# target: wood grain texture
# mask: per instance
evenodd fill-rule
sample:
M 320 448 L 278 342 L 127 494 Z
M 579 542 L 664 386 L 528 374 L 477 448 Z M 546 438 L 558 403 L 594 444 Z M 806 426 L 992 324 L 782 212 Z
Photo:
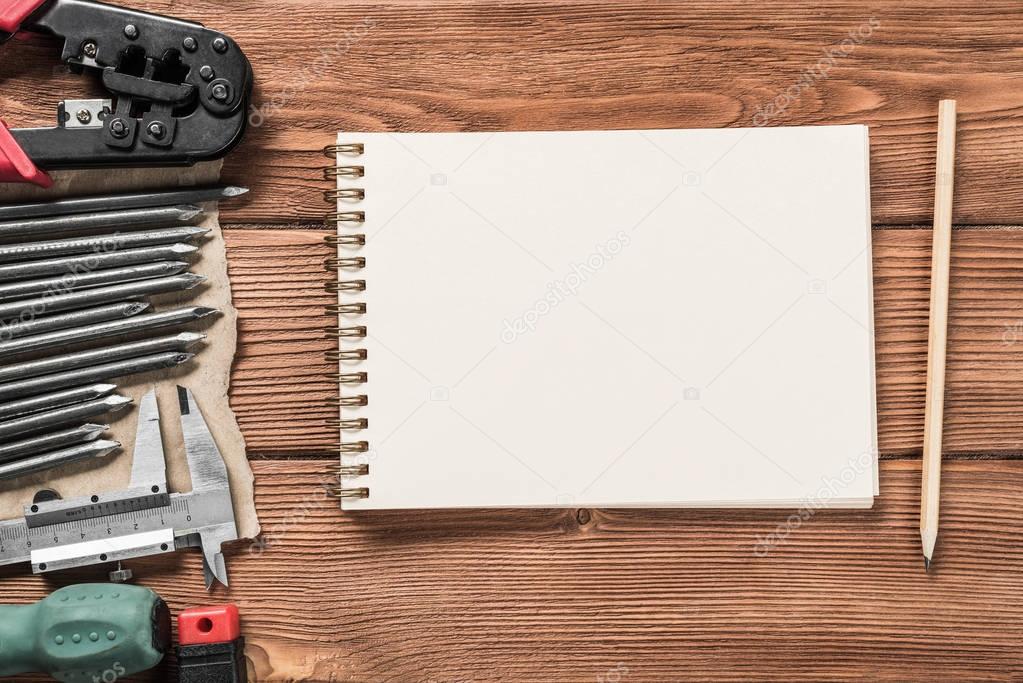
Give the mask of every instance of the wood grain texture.
M 322 288 L 330 275 L 321 265 L 331 251 L 323 242 L 324 230 L 229 230 L 226 237 L 236 306 L 240 315 L 240 348 L 233 379 L 232 402 L 251 452 L 262 455 L 328 453 L 337 436 L 322 423 L 335 414 L 324 402 L 338 391 L 325 378 L 334 368 L 324 362 L 322 353 L 336 344 L 323 336 L 322 327 L 330 322 L 322 310 L 332 299 Z M 957 230 L 953 238 L 945 429 L 945 453 L 1017 455 L 1023 450 L 1023 319 L 1023 230 L 996 228 Z M 874 230 L 875 310 L 880 443 L 882 455 L 920 455 L 923 436 L 923 410 L 925 390 L 931 231 L 922 229 Z
M 331 461 L 290 459 L 305 454 L 329 459 L 337 435 L 322 426 L 326 399 L 336 394 L 321 354 L 334 344 L 323 336 L 325 232 L 314 228 L 325 209 L 319 150 L 338 130 L 480 130 L 703 127 L 848 123 L 870 124 L 874 222 L 902 226 L 931 224 L 937 100 L 956 97 L 960 114 L 954 222 L 979 226 L 1023 225 L 1023 5 L 1016 0 L 745 2 L 397 0 L 116 0 L 140 8 L 199 20 L 238 39 L 255 66 L 254 126 L 227 162 L 224 178 L 254 189 L 243 201 L 224 205 L 233 293 L 240 315 L 240 340 L 230 399 L 254 457 L 253 463 L 264 541 L 236 546 L 229 560 L 233 588 L 209 596 L 202 590 L 199 558 L 193 551 L 131 563 L 140 582 L 158 590 L 175 609 L 230 600 L 242 609 L 253 681 L 640 683 L 691 680 L 1023 680 L 1021 562 L 1023 492 L 1023 380 L 1023 230 L 1002 227 L 956 230 L 953 240 L 945 432 L 946 453 L 999 458 L 945 462 L 942 528 L 934 574 L 922 573 L 918 542 L 919 461 L 883 461 L 880 498 L 874 511 L 823 512 L 787 526 L 788 511 L 486 511 L 344 515 L 321 493 Z M 880 438 L 883 455 L 919 457 L 922 438 L 931 232 L 917 228 L 874 231 Z M 84 79 L 54 70 L 57 45 L 35 37 L 4 45 L 0 59 L 0 113 L 11 126 L 52 125 L 57 100 L 100 95 Z M 27 602 L 64 583 L 104 578 L 94 569 L 44 579 L 1 568 L 3 601 Z M 841 42 L 866 25 L 871 34 L 846 52 Z M 758 558 L 758 545 L 774 534 L 777 543 Z M 164 680 L 174 672 L 168 665 L 144 680 Z
M 1023 223 L 1023 145 L 1023 52 L 1023 6 L 1016 0 L 875 1 L 779 2 L 755 10 L 742 0 L 704 0 L 684 3 L 600 2 L 476 2 L 404 0 L 334 3 L 311 0 L 251 0 L 241 3 L 218 0 L 133 0 L 134 7 L 198 19 L 235 37 L 252 60 L 257 78 L 251 129 L 240 149 L 229 158 L 225 177 L 254 187 L 247 203 L 224 208 L 225 222 L 316 221 L 321 213 L 318 151 L 339 130 L 502 130 L 708 127 L 866 122 L 871 126 L 874 218 L 879 223 L 929 223 L 931 207 L 937 101 L 945 96 L 959 100 L 961 116 L 956 223 Z M 51 125 L 57 100 L 88 90 L 79 77 L 52 73 L 57 48 L 35 37 L 6 46 L 0 68 L 0 111 L 12 126 Z
M 1011 461 L 947 462 L 939 561 L 930 575 L 921 571 L 917 530 L 919 462 L 882 462 L 880 498 L 874 510 L 818 512 L 788 524 L 791 511 L 558 510 L 343 514 L 321 492 L 324 462 L 255 462 L 257 500 L 265 533 L 263 546 L 240 545 L 229 554 L 230 592 L 205 593 L 196 552 L 131 563 L 139 581 L 157 590 L 175 610 L 229 599 L 240 603 L 254 681 L 477 682 L 539 681 L 588 683 L 619 680 L 629 683 L 692 680 L 1020 680 L 1023 674 L 1022 574 L 1017 570 L 1023 558 L 1023 463 Z M 58 584 L 3 569 L 4 599 L 29 602 Z M 73 575 L 79 581 L 102 574 L 97 571 Z

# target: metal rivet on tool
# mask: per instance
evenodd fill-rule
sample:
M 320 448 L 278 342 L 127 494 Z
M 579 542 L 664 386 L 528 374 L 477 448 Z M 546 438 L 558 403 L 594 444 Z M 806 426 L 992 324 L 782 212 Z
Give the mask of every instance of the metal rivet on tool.
M 65 642 L 64 637 L 61 635 L 56 635 L 55 640 L 56 644 L 61 645 Z
M 166 132 L 166 128 L 163 123 L 159 122 L 154 122 L 149 125 L 148 130 L 149 134 L 154 138 L 161 139 L 165 136 Z
M 86 57 L 93 58 L 97 55 L 97 46 L 95 42 L 90 41 L 83 44 L 83 53 Z
M 214 99 L 220 102 L 223 102 L 227 100 L 229 95 L 227 87 L 223 83 L 219 83 L 214 85 L 212 89 L 212 95 Z
M 193 52 L 197 50 L 198 46 L 197 40 L 191 36 L 187 36 L 183 41 L 183 46 L 185 50 L 189 52 Z
M 81 642 L 81 635 L 77 633 L 76 633 L 72 635 L 72 642 L 77 643 Z
M 98 641 L 99 637 L 98 633 L 92 631 L 89 635 L 89 639 L 94 642 Z
M 79 122 L 83 124 L 87 124 L 91 121 L 92 117 L 91 112 L 87 109 L 83 109 L 77 110 L 76 117 Z
M 225 53 L 228 49 L 228 45 L 227 40 L 222 37 L 217 37 L 213 42 L 213 48 L 216 52 L 221 54 Z
M 128 127 L 126 123 L 123 119 L 118 118 L 111 121 L 110 126 L 110 133 L 116 138 L 123 138 L 127 136 L 128 132 Z
M 111 630 L 106 633 L 106 635 L 107 639 L 112 641 L 116 639 L 116 634 L 115 632 Z
M 129 24 L 124 27 L 124 34 L 127 38 L 131 40 L 135 40 L 139 35 L 139 29 L 133 24 Z
M 215 71 L 210 65 L 205 65 L 200 68 L 199 73 L 200 77 L 205 81 L 209 81 L 213 79 L 215 75 Z

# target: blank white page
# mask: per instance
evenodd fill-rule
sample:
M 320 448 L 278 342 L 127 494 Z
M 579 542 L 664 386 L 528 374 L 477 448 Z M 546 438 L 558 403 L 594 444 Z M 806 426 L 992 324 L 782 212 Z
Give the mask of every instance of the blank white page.
M 367 463 L 369 475 L 343 478 L 344 488 L 367 487 L 368 498 L 344 500 L 344 509 L 561 506 L 870 506 L 876 493 L 876 435 L 867 128 L 859 125 L 787 128 L 507 133 L 340 133 L 338 143 L 364 143 L 361 156 L 339 155 L 338 164 L 364 166 L 365 177 L 339 181 L 339 188 L 364 188 L 364 201 L 341 201 L 339 211 L 365 211 L 365 225 L 338 229 L 367 236 L 364 248 L 341 247 L 341 256 L 365 256 L 366 268 L 341 278 L 367 280 L 365 293 L 341 293 L 341 303 L 366 301 L 367 313 L 342 317 L 342 325 L 366 325 L 369 337 L 342 341 L 342 349 L 366 348 L 365 362 L 342 362 L 342 372 L 368 372 L 363 386 L 342 386 L 342 395 L 366 394 L 368 406 L 342 409 L 342 418 L 368 418 L 368 430 L 342 433 L 342 441 L 368 441 L 369 452 L 343 455 L 343 464 Z

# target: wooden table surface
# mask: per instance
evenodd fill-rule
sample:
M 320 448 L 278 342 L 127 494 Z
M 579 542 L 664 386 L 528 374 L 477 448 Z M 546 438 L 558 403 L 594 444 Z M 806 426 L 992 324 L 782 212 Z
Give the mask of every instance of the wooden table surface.
M 242 328 L 231 396 L 251 454 L 265 543 L 239 545 L 229 558 L 232 590 L 205 595 L 195 552 L 135 563 L 138 581 L 159 591 L 175 609 L 228 599 L 240 604 L 254 679 L 388 682 L 782 680 L 1023 680 L 1023 462 L 1023 18 L 1020 0 L 879 2 L 702 0 L 695 2 L 455 2 L 287 0 L 120 0 L 137 7 L 202 21 L 238 39 L 256 72 L 254 125 L 225 165 L 225 179 L 253 188 L 248 202 L 224 206 L 231 275 Z M 321 149 L 337 128 L 406 131 L 731 127 L 863 122 L 871 126 L 881 493 L 874 510 L 820 512 L 791 524 L 792 511 L 536 510 L 342 515 L 321 487 L 336 459 L 334 433 L 322 425 L 335 389 L 327 380 L 323 257 Z M 922 572 L 917 528 L 937 101 L 957 98 L 959 119 L 941 538 L 933 573 Z M 56 100 L 89 92 L 79 78 L 52 71 L 57 54 L 51 44 L 33 39 L 2 48 L 0 110 L 10 125 L 50 124 Z M 95 571 L 43 580 L 6 568 L 0 576 L 5 601 L 28 601 L 65 582 L 98 578 Z M 778 541 L 766 554 L 757 545 L 773 533 Z

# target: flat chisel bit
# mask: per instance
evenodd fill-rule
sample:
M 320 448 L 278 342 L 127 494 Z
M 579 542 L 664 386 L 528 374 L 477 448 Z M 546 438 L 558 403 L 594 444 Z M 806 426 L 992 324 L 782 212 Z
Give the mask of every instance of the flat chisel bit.
M 110 427 L 104 425 L 87 423 L 79 426 L 45 434 L 19 441 L 4 444 L 0 444 L 0 463 L 6 462 L 23 457 L 60 449 L 66 447 L 96 440 Z
M 100 270 L 161 261 L 179 261 L 192 255 L 200 249 L 194 245 L 179 243 L 174 244 L 58 258 L 0 265 L 0 282 L 33 279 L 68 274 L 79 274 Z
M 0 384 L 0 401 L 9 401 L 39 394 L 43 394 L 102 380 L 126 376 L 175 367 L 191 360 L 195 354 L 184 352 L 166 352 L 59 373 Z
M 113 395 L 108 397 L 11 420 L 0 422 L 0 440 L 9 441 L 13 437 L 37 433 L 107 413 L 119 411 L 123 409 L 133 402 L 131 398 L 118 395 Z
M 176 334 L 72 353 L 66 353 L 4 366 L 0 366 L 0 383 L 4 383 L 108 363 L 171 351 L 187 351 L 206 338 L 205 334 L 194 332 L 181 332 Z
M 145 208 L 77 214 L 62 216 L 23 219 L 10 221 L 0 221 L 0 239 L 32 237 L 36 238 L 62 234 L 78 234 L 92 232 L 98 230 L 133 230 L 170 227 L 195 224 L 201 220 L 203 212 L 199 207 L 191 205 Z
M 38 395 L 5 403 L 0 403 L 0 419 L 4 420 L 86 402 L 108 396 L 118 388 L 113 384 L 91 384 Z
M 189 242 L 211 231 L 207 228 L 188 226 L 166 229 L 62 239 L 4 245 L 0 246 L 0 263 L 11 263 L 30 260 L 81 254 L 108 253 L 115 251 L 152 246 Z
M 70 312 L 13 322 L 0 322 L 0 343 L 23 337 L 90 325 L 113 320 L 122 320 L 137 315 L 150 309 L 151 303 L 143 301 L 129 301 Z
M 160 261 L 155 263 L 141 264 L 104 270 L 99 270 L 42 279 L 8 283 L 0 283 L 0 302 L 39 296 L 45 294 L 55 295 L 103 286 L 176 275 L 188 270 L 190 264 L 180 261 Z
M 49 216 L 58 216 L 94 212 L 199 203 L 231 198 L 248 192 L 247 188 L 231 186 L 216 186 L 135 192 L 110 195 L 102 195 L 60 199 L 49 201 L 0 206 L 0 221 Z
M 103 440 L 97 440 L 59 450 L 32 456 L 0 465 L 0 480 L 6 480 L 51 469 L 92 457 L 102 457 L 119 448 L 121 444 L 115 441 Z
M 200 306 L 191 306 L 182 308 L 136 316 L 120 320 L 113 320 L 83 327 L 65 329 L 47 333 L 2 341 L 0 336 L 0 357 L 5 358 L 11 354 L 33 352 L 83 342 L 114 337 L 191 322 L 219 313 L 216 309 Z
M 89 307 L 101 304 L 165 293 L 192 289 L 207 279 L 203 276 L 187 273 L 179 275 L 119 284 L 76 292 L 0 303 L 0 319 L 13 319 L 22 317 L 28 310 L 38 315 Z

